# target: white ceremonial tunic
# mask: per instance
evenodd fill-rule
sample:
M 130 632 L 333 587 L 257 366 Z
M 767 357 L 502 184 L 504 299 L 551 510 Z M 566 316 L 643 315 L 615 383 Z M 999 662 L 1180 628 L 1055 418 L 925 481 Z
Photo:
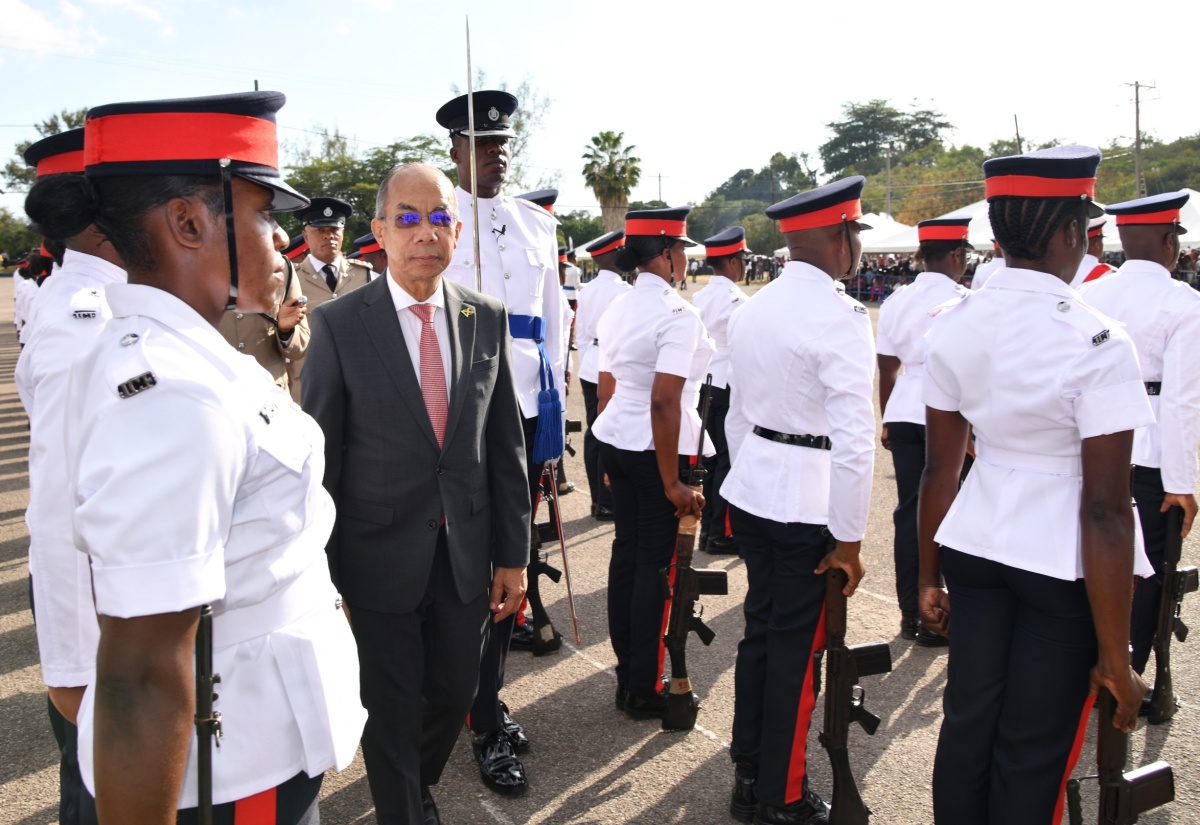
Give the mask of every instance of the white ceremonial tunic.
M 1165 493 L 1193 494 L 1197 475 L 1197 449 L 1200 438 L 1200 372 L 1195 361 L 1200 353 L 1200 294 L 1185 282 L 1173 279 L 1167 270 L 1154 262 L 1128 259 L 1117 272 L 1088 283 L 1081 292 L 1083 300 L 1122 323 L 1135 344 L 1143 382 L 1161 382 L 1161 395 L 1148 397 L 1156 421 L 1136 431 L 1132 457 L 1134 465 L 1161 468 Z
M 579 355 L 579 380 L 598 383 L 599 367 L 598 325 L 601 318 L 614 300 L 632 289 L 617 273 L 607 270 L 600 270 L 594 278 L 580 289 L 576 310 L 576 338 Z
M 222 676 L 214 708 L 222 713 L 222 746 L 213 750 L 214 802 L 218 804 L 250 796 L 275 786 L 302 771 L 313 777 L 331 767 L 344 768 L 353 758 L 364 723 L 355 644 L 329 576 L 324 548 L 334 522 L 333 502 L 322 486 L 324 452 L 322 431 L 251 357 L 238 353 L 190 307 L 167 292 L 146 286 L 117 284 L 106 290 L 113 317 L 91 350 L 72 366 L 68 399 L 67 460 L 76 503 L 74 524 L 77 546 L 91 557 L 97 611 L 102 615 L 126 618 L 176 612 L 211 603 L 214 609 L 214 671 Z M 86 786 L 94 793 L 93 722 L 95 684 L 86 692 L 79 715 L 79 762 Z M 195 738 L 178 804 L 182 808 L 196 806 Z
M 790 260 L 778 276 L 735 311 L 728 324 L 732 376 L 730 414 L 726 428 L 733 466 L 719 492 L 729 503 L 759 517 L 779 522 L 827 525 L 837 541 L 861 541 L 866 531 L 874 463 L 875 437 L 873 386 L 875 355 L 869 314 L 862 304 L 846 295 L 843 286 L 810 264 Z M 786 434 L 830 437 L 831 451 L 773 442 L 753 433 L 755 425 Z
M 99 634 L 87 556 L 76 551 L 71 523 L 73 508 L 64 450 L 64 431 L 68 382 L 71 362 L 91 347 L 111 315 L 103 294 L 106 286 L 126 282 L 125 271 L 97 257 L 67 249 L 63 267 L 40 288 L 39 311 L 27 325 L 29 343 L 22 349 L 15 372 L 15 382 L 30 421 L 29 479 L 30 497 L 25 516 L 30 535 L 29 564 L 32 578 L 38 645 L 43 681 L 50 687 L 78 687 L 92 682 Z
M 713 386 L 723 388 L 729 385 L 729 349 L 727 331 L 729 319 L 733 311 L 750 298 L 731 280 L 721 275 L 713 275 L 708 284 L 696 293 L 692 300 L 693 305 L 697 307 L 709 335 L 713 338 L 716 348 L 710 369 L 713 376 Z
M 950 301 L 959 300 L 971 292 L 942 273 L 922 271 L 908 288 L 894 292 L 879 309 L 876 342 L 876 354 L 898 357 L 904 369 L 897 379 L 882 418 L 884 423 L 903 422 L 925 425 L 925 407 L 922 397 L 922 390 L 925 349 L 924 337 L 933 323 L 932 310 Z
M 15 283 L 14 288 L 14 318 L 18 333 L 18 341 L 22 344 L 27 343 L 33 303 L 39 291 L 36 279 L 20 277 L 14 274 Z
M 990 261 L 978 266 L 972 279 L 970 290 L 976 291 L 984 287 L 990 278 L 1006 265 L 1003 256 L 997 256 Z
M 598 440 L 623 450 L 642 451 L 655 449 L 651 419 L 651 392 L 656 372 L 686 378 L 680 400 L 681 410 L 678 449 L 679 455 L 693 455 L 699 442 L 701 423 L 697 410 L 700 394 L 715 347 L 706 333 L 698 311 L 656 274 L 644 272 L 639 274 L 632 290 L 617 298 L 601 318 L 598 329 L 600 343 L 599 370 L 613 374 L 616 384 L 613 396 L 592 425 L 592 431 Z M 704 455 L 714 455 L 710 438 L 704 434 Z
M 1099 259 L 1095 256 L 1090 254 L 1085 254 L 1078 269 L 1076 274 L 1073 278 L 1070 285 L 1074 289 L 1079 290 L 1083 285 L 1085 280 L 1097 267 L 1101 266 Z M 1115 270 L 1105 265 L 1106 269 L 1105 273 L 1092 280 L 1094 281 L 1111 274 Z
M 578 267 L 568 263 L 565 269 L 562 290 L 568 300 L 573 301 L 577 300 L 578 294 L 581 287 L 581 280 L 582 270 Z
M 927 407 L 958 412 L 974 427 L 976 456 L 972 468 L 934 538 L 940 545 L 1024 570 L 1068 581 L 1083 578 L 1079 512 L 1081 497 L 1081 439 L 1140 428 L 1153 420 L 1139 371 L 1133 343 L 1116 322 L 1084 303 L 1070 286 L 1048 273 L 1008 268 L 996 275 L 985 291 L 978 291 L 938 315 L 928 335 L 923 395 Z M 1135 573 L 1146 576 L 1152 572 L 1143 552 L 1140 529 L 1136 535 Z
M 556 220 L 550 213 L 533 203 L 503 195 L 491 199 L 479 198 L 482 292 L 502 300 L 509 316 L 534 316 L 544 318 L 546 327 L 544 347 L 557 383 L 566 371 L 563 356 L 565 349 L 557 266 Z M 512 343 L 514 381 L 524 418 L 538 415 L 538 394 L 542 388 L 540 375 L 541 361 L 537 346 L 532 339 L 514 337 Z M 451 264 L 443 276 L 470 289 L 476 289 L 471 195 L 461 188 L 457 189 L 459 218 L 463 225 Z M 559 386 L 560 397 L 564 392 L 563 387 Z

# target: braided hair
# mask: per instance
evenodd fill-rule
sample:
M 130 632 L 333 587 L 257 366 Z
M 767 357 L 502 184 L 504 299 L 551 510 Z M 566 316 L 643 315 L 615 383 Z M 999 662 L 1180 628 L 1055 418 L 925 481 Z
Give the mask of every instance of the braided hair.
M 964 248 L 964 242 L 960 240 L 925 240 L 920 242 L 919 248 L 914 256 L 914 260 L 919 263 L 921 262 L 930 263 L 938 261 L 959 249 Z
M 1080 219 L 1086 227 L 1085 202 L 1078 198 L 1033 198 L 1004 196 L 992 198 L 989 202 L 989 216 L 995 240 L 1009 256 L 1029 260 L 1037 260 L 1046 256 L 1051 238 L 1071 218 Z
M 635 235 L 626 237 L 624 247 L 616 251 L 615 263 L 622 271 L 631 272 L 642 264 L 660 256 L 664 250 L 669 250 L 677 239 L 663 235 Z

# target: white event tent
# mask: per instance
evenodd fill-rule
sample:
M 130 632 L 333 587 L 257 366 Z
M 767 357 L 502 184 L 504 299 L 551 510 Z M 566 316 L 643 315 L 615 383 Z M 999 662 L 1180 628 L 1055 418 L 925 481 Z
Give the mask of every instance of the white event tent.
M 909 225 L 898 222 L 881 213 L 868 213 L 861 218 L 861 222 L 873 227 L 860 233 L 860 239 L 863 244 L 864 251 L 868 251 L 867 246 L 880 240 L 885 240 L 900 233 L 905 230 L 912 229 Z M 787 246 L 774 250 L 775 257 L 788 258 L 788 251 Z

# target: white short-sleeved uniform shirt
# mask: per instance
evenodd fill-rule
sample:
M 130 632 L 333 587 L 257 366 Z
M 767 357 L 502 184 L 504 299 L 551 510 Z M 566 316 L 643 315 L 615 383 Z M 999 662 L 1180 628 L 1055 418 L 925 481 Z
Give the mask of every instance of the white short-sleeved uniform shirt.
M 125 271 L 100 258 L 67 249 L 63 267 L 40 288 L 39 310 L 28 324 L 29 342 L 22 350 L 14 375 L 17 388 L 30 420 L 29 482 L 30 498 L 25 518 L 30 534 L 29 561 L 33 588 L 39 655 L 44 683 L 53 687 L 78 687 L 92 682 L 99 633 L 87 556 L 76 551 L 72 526 L 73 505 L 64 449 L 64 427 L 68 411 L 67 394 L 71 362 L 91 347 L 111 315 L 103 293 L 107 286 L 125 282 Z
M 90 557 L 98 613 L 123 618 L 171 613 L 210 603 L 214 610 L 214 671 L 222 676 L 215 707 L 222 715 L 223 739 L 213 754 L 214 803 L 220 804 L 262 792 L 303 771 L 311 776 L 351 762 L 364 724 L 354 642 L 329 576 L 324 548 L 335 520 L 332 501 L 321 485 L 324 469 L 323 437 L 319 428 L 250 356 L 240 354 L 191 308 L 171 294 L 148 286 L 117 284 L 106 291 L 113 317 L 90 351 L 72 366 L 68 399 L 67 460 L 76 506 L 73 520 L 77 546 Z M 85 694 L 79 717 L 79 764 L 86 784 L 94 793 L 93 736 L 94 683 Z M 196 805 L 195 738 L 178 807 Z
M 905 422 L 924 425 L 925 421 L 925 408 L 922 398 L 922 388 L 925 353 L 924 337 L 933 322 L 931 311 L 940 306 L 964 297 L 969 291 L 944 274 L 935 272 L 921 272 L 912 284 L 894 293 L 880 306 L 876 339 L 876 354 L 898 357 L 904 370 L 897 379 L 882 418 L 884 423 Z
M 718 275 L 713 275 L 708 284 L 696 293 L 692 301 L 699 311 L 709 335 L 713 338 L 716 348 L 711 367 L 714 387 L 726 388 L 729 384 L 729 350 L 727 329 L 730 316 L 736 308 L 750 298 L 731 279 Z
M 1135 429 L 1153 421 L 1131 340 L 1114 321 L 1083 302 L 1066 283 L 1047 273 L 1006 267 L 983 289 L 938 315 L 927 337 L 924 400 L 929 408 L 959 412 L 974 428 L 976 457 L 972 468 L 935 537 L 938 544 L 1024 570 L 1068 581 L 1083 577 L 1079 514 L 1082 485 L 1080 453 L 1082 439 Z M 1135 573 L 1146 576 L 1152 572 L 1143 552 L 1140 531 L 1136 533 Z
M 579 355 L 579 380 L 598 383 L 599 365 L 598 325 L 601 317 L 614 300 L 632 289 L 617 273 L 607 270 L 600 270 L 594 279 L 581 287 L 576 308 L 576 338 Z
M 843 286 L 821 270 L 803 262 L 789 261 L 779 276 L 734 312 L 728 325 L 732 375 L 730 411 L 726 426 L 733 466 L 719 492 L 732 506 L 776 522 L 826 525 L 839 541 L 860 541 L 866 532 L 874 464 L 875 432 L 873 397 L 875 354 L 869 314 L 862 304 L 846 295 Z M 753 433 L 754 426 L 786 434 L 830 437 L 831 451 L 774 442 Z
M 653 450 L 655 445 L 651 425 L 651 392 L 656 372 L 686 378 L 680 401 L 681 411 L 678 450 L 680 455 L 694 455 L 699 441 L 702 426 L 697 409 L 700 393 L 715 347 L 706 333 L 698 311 L 656 274 L 645 272 L 639 274 L 632 290 L 616 299 L 599 322 L 600 371 L 612 373 L 616 383 L 613 396 L 593 424 L 592 431 L 597 439 L 620 449 L 634 451 Z M 704 454 L 713 455 L 711 440 L 704 435 Z
M 1197 475 L 1197 449 L 1200 438 L 1200 370 L 1195 362 L 1200 351 L 1200 294 L 1185 282 L 1173 279 L 1164 267 L 1146 260 L 1127 260 L 1117 272 L 1088 283 L 1080 292 L 1085 301 L 1124 324 L 1125 331 L 1134 341 L 1144 382 L 1161 382 L 1160 394 L 1148 398 L 1156 421 L 1136 431 L 1133 452 L 1134 465 L 1160 468 L 1166 493 L 1193 494 Z
M 1005 261 L 1002 256 L 997 255 L 992 260 L 978 266 L 973 276 L 971 283 L 971 290 L 976 291 L 983 288 L 991 278 L 1001 269 L 1005 267 Z
M 567 299 L 571 301 L 577 300 L 578 293 L 581 287 L 581 282 L 582 270 L 577 266 L 568 263 L 565 269 L 562 289 Z
M 500 195 L 492 199 L 480 198 L 478 204 L 480 227 L 480 255 L 482 292 L 501 300 L 510 316 L 532 316 L 544 318 L 546 327 L 544 345 L 553 375 L 561 377 L 565 371 L 564 355 L 567 348 L 560 305 L 562 290 L 558 279 L 557 258 L 556 219 L 542 207 L 522 199 Z M 541 359 L 536 342 L 527 338 L 513 338 L 512 345 L 514 383 L 524 418 L 538 415 L 538 395 L 541 389 Z M 459 187 L 456 191 L 462 228 L 453 260 L 442 276 L 469 289 L 476 289 L 474 256 L 472 197 Z
M 13 276 L 17 279 L 14 288 L 14 318 L 18 331 L 18 339 L 21 344 L 27 344 L 34 301 L 40 291 L 36 279 Z

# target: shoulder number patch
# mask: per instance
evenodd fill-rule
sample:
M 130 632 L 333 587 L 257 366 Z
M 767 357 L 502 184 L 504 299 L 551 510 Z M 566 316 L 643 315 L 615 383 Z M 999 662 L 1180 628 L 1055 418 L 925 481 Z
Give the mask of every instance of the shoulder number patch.
M 81 309 L 72 311 L 72 317 L 76 319 L 95 319 L 97 316 L 97 311 L 93 310 L 85 310 Z
M 862 314 L 867 314 L 868 312 L 865 306 L 859 304 L 855 304 L 853 308 L 855 312 Z
M 122 383 L 117 386 L 117 393 L 120 398 L 126 399 L 157 385 L 157 381 L 152 372 L 146 372 L 138 376 Z
M 1109 340 L 1110 340 L 1110 329 L 1105 329 L 1091 338 L 1093 346 L 1098 346 Z

